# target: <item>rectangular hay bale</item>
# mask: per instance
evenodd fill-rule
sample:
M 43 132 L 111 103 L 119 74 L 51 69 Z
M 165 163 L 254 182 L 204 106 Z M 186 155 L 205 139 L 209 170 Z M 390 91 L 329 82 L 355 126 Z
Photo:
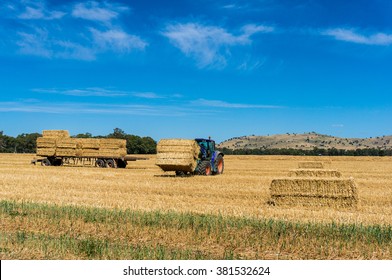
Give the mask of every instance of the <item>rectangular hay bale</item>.
M 56 138 L 52 138 L 38 137 L 36 142 L 37 148 L 55 148 L 56 146 Z
M 160 167 L 163 171 L 176 171 L 193 172 L 197 165 L 197 159 L 199 155 L 200 151 L 200 147 L 195 140 L 181 139 L 163 139 L 158 142 L 157 146 L 157 150 L 156 165 Z
M 289 177 L 335 177 L 340 178 L 342 175 L 340 171 L 328 169 L 296 169 L 294 170 L 290 170 L 289 173 Z
M 303 169 L 320 169 L 324 168 L 324 166 L 323 162 L 319 161 L 308 161 L 304 162 L 299 162 L 298 164 L 298 168 Z
M 43 134 L 42 132 L 43 137 L 50 138 L 69 138 L 70 136 L 69 132 L 66 130 L 43 130 Z
M 36 151 L 36 155 L 39 156 L 47 157 L 50 156 L 54 156 L 56 152 L 56 148 L 55 147 L 49 148 L 44 147 L 44 148 L 37 147 Z
M 295 204 L 302 205 L 308 205 L 319 206 L 324 205 L 329 206 L 333 205 L 338 206 L 355 206 L 358 200 L 357 188 L 355 183 L 352 178 L 347 179 L 343 178 L 282 178 L 278 179 L 274 179 L 271 183 L 270 188 L 271 199 L 278 205 L 291 205 Z

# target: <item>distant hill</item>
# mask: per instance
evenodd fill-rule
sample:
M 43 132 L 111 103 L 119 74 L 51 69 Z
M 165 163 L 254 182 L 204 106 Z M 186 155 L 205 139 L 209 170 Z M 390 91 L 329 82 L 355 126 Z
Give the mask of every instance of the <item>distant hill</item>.
M 343 138 L 320 134 L 313 132 L 301 134 L 291 133 L 263 136 L 249 136 L 235 137 L 224 141 L 218 145 L 218 149 L 227 148 L 232 150 L 243 149 L 281 149 L 286 148 L 307 150 L 311 150 L 315 148 L 325 149 L 329 149 L 333 148 L 345 150 L 368 149 L 392 149 L 392 136 L 386 136 L 371 138 Z

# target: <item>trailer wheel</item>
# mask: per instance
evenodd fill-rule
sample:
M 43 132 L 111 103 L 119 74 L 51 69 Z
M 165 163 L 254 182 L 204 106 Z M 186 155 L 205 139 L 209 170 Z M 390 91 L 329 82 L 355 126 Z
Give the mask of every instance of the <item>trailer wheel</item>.
M 41 163 L 42 166 L 51 166 L 52 165 L 49 159 L 47 158 L 46 158 L 42 160 Z
M 119 159 L 117 161 L 117 167 L 120 168 L 126 168 L 127 164 L 127 161 Z
M 117 167 L 115 161 L 113 159 L 110 159 L 106 160 L 106 166 L 110 168 L 115 168 Z
M 181 177 L 185 177 L 186 175 L 187 174 L 183 171 L 175 171 L 176 176 Z
M 99 168 L 103 168 L 107 167 L 105 161 L 102 159 L 97 159 L 96 162 L 96 166 L 101 167 Z

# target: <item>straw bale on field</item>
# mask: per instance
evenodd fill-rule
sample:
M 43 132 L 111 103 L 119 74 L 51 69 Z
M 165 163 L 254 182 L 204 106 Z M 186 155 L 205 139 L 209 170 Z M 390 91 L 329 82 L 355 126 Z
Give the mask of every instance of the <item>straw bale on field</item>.
M 324 168 L 324 166 L 323 162 L 319 161 L 308 161 L 304 162 L 299 162 L 298 164 L 298 168 L 303 169 L 320 169 Z
M 289 176 L 292 177 L 336 177 L 340 178 L 342 175 L 340 171 L 329 169 L 297 169 L 293 170 L 290 170 L 289 172 Z
M 197 159 L 199 155 L 200 151 L 200 147 L 195 140 L 179 139 L 163 139 L 158 142 L 157 147 L 157 152 L 156 165 L 160 167 L 163 171 L 176 171 L 193 172 L 197 165 Z
M 42 132 L 43 137 L 48 138 L 69 138 L 70 136 L 69 132 L 66 130 L 43 130 L 43 134 Z
M 319 206 L 323 205 L 348 206 L 353 206 L 358 202 L 357 188 L 353 178 L 346 179 L 342 178 L 282 178 L 280 179 L 274 179 L 270 186 L 270 191 L 272 200 L 279 205 L 291 204 Z

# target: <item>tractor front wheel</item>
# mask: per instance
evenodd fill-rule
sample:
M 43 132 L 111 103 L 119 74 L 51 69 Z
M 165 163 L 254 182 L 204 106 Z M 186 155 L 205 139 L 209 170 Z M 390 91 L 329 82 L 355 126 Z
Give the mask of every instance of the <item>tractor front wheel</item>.
M 208 176 L 212 174 L 212 170 L 211 165 L 209 161 L 201 161 L 196 168 L 195 173 L 198 175 L 204 175 Z
M 214 162 L 214 166 L 216 171 L 215 172 L 214 174 L 222 174 L 224 170 L 224 160 L 222 155 L 220 155 L 222 154 L 218 155 Z

